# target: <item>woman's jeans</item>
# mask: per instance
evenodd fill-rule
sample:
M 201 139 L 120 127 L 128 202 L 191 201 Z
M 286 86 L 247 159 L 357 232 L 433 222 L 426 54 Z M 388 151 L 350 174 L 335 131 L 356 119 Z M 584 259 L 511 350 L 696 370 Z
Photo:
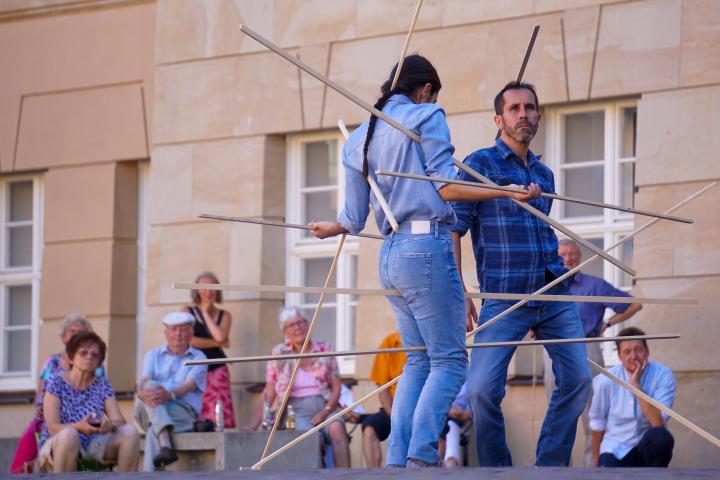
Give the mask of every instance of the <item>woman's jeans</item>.
M 591 387 L 591 380 L 585 344 L 575 344 L 549 345 L 545 347 L 552 361 L 557 386 L 552 395 L 537 444 L 536 466 L 568 466 L 575 438 L 577 421 L 586 404 Z M 484 467 L 501 466 L 512 466 L 512 459 L 506 443 L 504 419 L 500 405 L 505 393 L 508 365 L 514 352 L 514 347 L 477 348 L 472 353 L 468 378 L 468 391 L 474 424 L 479 465 Z M 575 303 L 565 302 L 543 302 L 538 306 L 523 306 L 475 335 L 474 342 L 520 341 L 533 329 L 538 339 L 582 338 L 584 333 Z M 495 300 L 486 300 L 481 310 L 479 320 L 480 326 L 510 307 L 512 303 Z M 555 287 L 550 294 L 570 294 L 565 287 Z
M 411 234 L 410 222 L 400 225 L 400 231 L 386 237 L 380 253 L 379 268 L 383 288 L 399 290 L 401 296 L 387 296 L 395 315 L 403 346 L 427 346 L 427 351 L 409 352 L 394 398 L 391 417 L 391 431 L 388 443 L 387 465 L 405 466 L 408 458 L 432 464 L 438 463 L 438 439 L 444 427 L 449 410 L 465 379 L 467 366 L 465 343 L 465 311 L 464 294 L 456 266 L 450 232 L 447 225 L 430 222 L 430 233 Z

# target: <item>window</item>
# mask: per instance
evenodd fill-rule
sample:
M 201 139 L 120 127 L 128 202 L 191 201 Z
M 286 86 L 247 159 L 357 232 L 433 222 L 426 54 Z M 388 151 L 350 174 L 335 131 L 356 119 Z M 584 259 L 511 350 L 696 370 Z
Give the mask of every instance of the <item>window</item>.
M 0 236 L 0 250 L 2 254 L 0 265 L 0 308 L 2 312 L 2 321 L 0 331 L 0 388 L 7 390 L 35 388 L 34 375 L 36 364 L 38 325 L 41 241 L 42 237 L 41 226 L 41 178 L 24 177 L 0 179 L 0 222 L 2 229 Z
M 637 121 L 637 109 L 635 101 L 621 101 L 611 103 L 583 105 L 548 110 L 547 147 L 544 158 L 555 173 L 556 190 L 561 194 L 630 207 L 633 206 L 635 184 L 634 180 Z M 553 216 L 575 232 L 604 249 L 620 240 L 634 228 L 633 216 L 623 212 L 567 202 L 555 201 L 553 207 Z M 602 278 L 624 290 L 632 288 L 632 279 L 623 271 L 606 261 L 597 261 L 583 271 Z M 632 265 L 632 239 L 611 253 L 627 264 Z M 614 360 L 613 345 L 604 344 L 606 360 Z M 581 245 L 584 260 L 593 255 Z
M 339 206 L 343 204 L 344 182 L 341 155 L 343 140 L 340 134 L 327 133 L 289 137 L 288 154 L 286 209 L 288 222 L 304 224 L 312 220 L 336 220 Z M 338 245 L 338 239 L 318 240 L 305 230 L 286 229 L 286 281 L 288 285 L 323 287 Z M 348 295 L 326 295 L 312 337 L 317 340 L 329 342 L 338 350 L 353 350 L 355 342 L 355 317 L 357 297 Z M 347 237 L 331 285 L 343 288 L 352 288 L 356 287 L 358 242 L 356 237 Z M 285 297 L 286 305 L 303 307 L 310 320 L 320 298 L 317 294 L 288 293 Z M 353 375 L 355 370 L 355 358 L 338 357 L 338 361 L 342 375 Z

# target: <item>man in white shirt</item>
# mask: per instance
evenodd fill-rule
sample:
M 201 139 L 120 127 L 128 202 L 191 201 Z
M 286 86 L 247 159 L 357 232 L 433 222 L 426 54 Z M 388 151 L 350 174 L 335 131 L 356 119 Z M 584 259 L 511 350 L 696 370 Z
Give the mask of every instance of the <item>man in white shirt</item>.
M 602 374 L 593 380 L 593 398 L 589 414 L 592 433 L 592 465 L 607 467 L 667 467 L 671 460 L 674 441 L 666 426 L 668 416 L 647 402 L 634 396 L 629 390 L 613 382 Z M 675 379 L 670 369 L 658 363 L 649 361 L 649 350 L 645 340 L 618 340 L 617 344 L 618 354 L 621 363 L 609 369 L 611 373 L 638 388 L 667 407 L 672 407 L 676 386 Z M 645 335 L 643 331 L 635 327 L 629 327 L 622 330 L 617 336 Z

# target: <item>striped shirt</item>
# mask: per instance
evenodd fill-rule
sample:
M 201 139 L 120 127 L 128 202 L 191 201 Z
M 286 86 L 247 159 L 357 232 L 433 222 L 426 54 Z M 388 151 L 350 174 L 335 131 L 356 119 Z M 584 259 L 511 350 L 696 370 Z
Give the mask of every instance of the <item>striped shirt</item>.
M 480 202 L 451 202 L 458 220 L 451 228 L 462 236 L 470 229 L 475 256 L 478 280 L 482 292 L 503 293 L 531 293 L 543 287 L 548 281 L 567 272 L 558 253 L 558 240 L 551 226 L 520 207 L 509 199 L 494 199 Z M 482 149 L 470 154 L 463 163 L 501 186 L 538 184 L 543 192 L 554 193 L 554 179 L 552 171 L 540 161 L 540 157 L 528 150 L 528 166 L 500 138 L 493 147 Z M 552 205 L 552 199 L 540 197 L 528 203 L 548 216 Z M 460 180 L 477 181 L 462 170 L 457 174 Z M 528 306 L 538 306 L 540 302 L 530 302 Z M 569 280 L 564 285 L 569 287 Z

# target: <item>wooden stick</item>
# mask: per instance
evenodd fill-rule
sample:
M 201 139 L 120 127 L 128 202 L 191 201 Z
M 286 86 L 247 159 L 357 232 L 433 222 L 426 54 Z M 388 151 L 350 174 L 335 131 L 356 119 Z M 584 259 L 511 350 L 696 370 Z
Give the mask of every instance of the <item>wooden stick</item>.
M 412 347 L 404 347 L 366 350 L 313 352 L 301 354 L 265 355 L 240 357 L 233 357 L 199 360 L 191 360 L 184 362 L 185 366 L 198 365 L 209 365 L 231 363 L 244 363 L 301 359 L 349 356 L 355 356 L 422 351 L 426 350 L 425 346 L 416 346 Z M 654 335 L 625 336 L 621 337 L 599 337 L 518 341 L 487 342 L 466 344 L 466 349 L 505 347 L 532 346 L 538 346 L 562 344 L 589 343 L 594 343 L 633 340 L 662 340 L 679 338 L 680 334 L 658 334 Z
M 470 298 L 505 300 L 523 300 L 590 303 L 652 304 L 674 304 L 687 305 L 700 303 L 697 299 L 689 298 L 662 298 L 640 297 L 592 296 L 562 295 L 545 295 L 502 293 L 466 292 L 465 297 Z M 172 285 L 172 289 L 193 290 L 203 289 L 208 290 L 243 291 L 289 293 L 364 295 L 400 296 L 399 290 L 351 288 L 289 286 L 285 285 L 238 285 L 195 283 L 183 283 L 177 282 Z
M 398 64 L 391 86 L 391 90 L 395 89 L 397 84 L 404 61 L 409 45 L 412 34 L 414 31 L 417 20 L 418 19 L 423 0 L 419 0 L 407 35 L 403 46 Z
M 522 81 L 526 67 L 529 61 L 530 56 L 540 29 L 540 25 L 535 25 L 525 54 L 517 77 L 516 78 L 516 82 L 519 83 Z M 498 129 L 495 140 L 499 139 L 501 135 L 501 130 Z
M 275 420 L 269 435 L 261 457 L 261 460 L 267 456 L 273 439 L 283 415 L 286 406 L 290 398 L 292 387 L 300 365 L 300 358 L 295 363 L 295 364 L 284 395 L 281 403 L 277 411 Z M 300 353 L 305 354 L 311 342 L 311 336 L 325 298 L 325 292 L 321 294 L 311 321 L 302 347 Z M 328 288 L 330 282 L 334 274 L 339 256 L 341 252 L 346 238 L 346 234 L 342 234 L 340 238 L 337 249 L 325 281 L 324 288 Z
M 537 209 L 526 203 L 511 199 L 516 205 L 536 216 L 545 222 L 587 248 L 594 253 L 599 255 L 606 259 L 612 263 L 618 265 L 619 260 L 609 254 L 604 252 L 592 243 L 580 236 L 576 234 L 571 230 Z M 491 185 L 496 185 L 491 180 L 473 169 L 458 161 L 454 160 L 456 166 L 480 182 Z
M 541 192 L 540 196 L 557 200 L 566 201 L 626 212 L 646 216 L 691 224 L 695 220 L 654 212 L 610 204 L 583 199 L 544 192 Z M 406 178 L 418 180 L 441 182 L 494 190 L 516 193 L 528 193 L 525 189 L 502 186 L 498 186 L 485 177 L 482 177 L 486 184 L 479 184 L 475 182 L 435 177 L 382 170 L 376 170 L 376 175 L 382 175 Z M 455 160 L 455 165 L 465 171 L 469 174 L 474 176 L 472 172 L 480 176 L 480 174 L 461 162 Z
M 641 390 L 614 375 L 593 361 L 588 358 L 588 362 L 591 368 L 604 375 L 612 381 L 631 391 L 638 399 L 646 401 L 656 408 L 660 410 L 690 430 L 708 441 L 717 447 L 720 447 L 720 439 L 719 439 L 689 420 L 673 410 L 664 405 Z
M 364 109 L 392 126 L 402 132 L 410 138 L 419 143 L 421 138 L 416 134 L 382 112 L 378 110 L 335 82 L 316 71 L 306 64 L 286 52 L 281 48 L 250 29 L 244 25 L 240 25 L 239 29 L 244 33 L 260 43 L 283 58 L 292 63 L 314 77 L 318 80 Z
M 199 214 L 198 218 L 210 219 L 235 222 L 256 224 L 270 226 L 274 226 L 314 231 L 315 229 L 306 225 L 272 221 L 257 219 L 242 217 L 236 217 L 206 214 Z M 378 239 L 383 240 L 384 236 L 378 235 L 361 233 L 355 234 L 348 233 L 347 235 L 349 235 L 366 238 Z
M 541 294 L 547 291 L 569 277 L 600 258 L 600 256 L 596 254 L 546 285 L 532 294 Z M 471 331 L 468 335 L 472 335 L 488 327 L 510 313 L 525 305 L 527 301 L 523 300 L 515 304 L 478 327 Z M 659 218 L 654 218 L 642 226 L 628 234 L 604 251 L 608 252 L 621 245 L 660 220 Z M 714 181 L 664 212 L 665 213 L 670 213 L 703 193 L 718 184 Z
M 387 219 L 390 224 L 393 231 L 396 232 L 399 230 L 399 226 L 388 204 L 375 180 L 374 180 L 370 174 L 367 178 L 368 183 Z M 338 119 L 338 126 L 346 141 L 349 139 L 349 133 L 342 119 Z
M 253 468 L 257 468 L 267 462 L 279 455 L 319 430 L 341 416 L 350 411 L 369 398 L 378 393 L 385 390 L 399 381 L 400 375 L 381 386 L 370 392 L 360 399 L 330 417 L 323 422 L 277 450 L 253 466 Z M 599 258 L 599 255 L 595 255 L 577 266 L 562 277 L 557 279 L 536 292 L 540 294 L 591 263 Z M 489 321 L 470 332 L 465 336 L 468 338 L 511 312 L 528 302 L 523 301 L 514 305 Z M 677 209 L 696 198 L 709 189 L 717 185 L 717 182 L 712 182 L 706 186 L 665 211 L 665 213 L 669 213 Z M 611 250 L 648 228 L 660 220 L 655 218 L 645 224 L 632 232 L 612 246 L 606 250 Z

